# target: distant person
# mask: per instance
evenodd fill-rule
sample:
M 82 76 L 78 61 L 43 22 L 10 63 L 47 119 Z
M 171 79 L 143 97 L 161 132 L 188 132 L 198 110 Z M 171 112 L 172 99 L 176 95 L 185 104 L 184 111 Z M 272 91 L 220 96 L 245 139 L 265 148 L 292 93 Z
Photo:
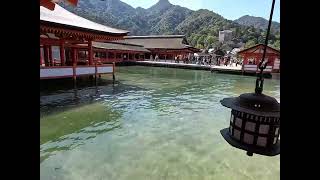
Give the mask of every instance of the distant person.
M 150 55 L 150 61 L 153 61 L 153 55 Z
M 155 60 L 156 61 L 160 60 L 159 59 L 158 55 L 156 53 Z
M 188 63 L 191 63 L 192 59 L 192 56 L 190 52 L 188 55 L 188 56 L 187 60 L 188 58 Z

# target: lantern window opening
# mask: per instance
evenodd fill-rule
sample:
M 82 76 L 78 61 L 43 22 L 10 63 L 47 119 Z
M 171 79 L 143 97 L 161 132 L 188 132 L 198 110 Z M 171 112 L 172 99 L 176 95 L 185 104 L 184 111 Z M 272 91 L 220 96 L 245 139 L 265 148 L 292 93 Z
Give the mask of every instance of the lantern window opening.
M 266 147 L 276 143 L 275 138 L 277 139 L 279 134 L 278 135 L 279 129 L 279 125 L 275 124 L 276 122 L 276 118 L 274 117 L 268 117 L 264 119 L 268 119 L 268 123 L 264 123 L 256 120 L 260 118 L 259 117 L 252 114 L 247 113 L 243 113 L 245 118 L 242 119 L 238 117 L 236 117 L 237 113 L 239 116 L 239 111 L 232 110 L 231 113 L 232 118 L 233 122 L 230 121 L 229 133 L 231 134 L 232 138 L 236 139 L 236 140 L 249 145 L 253 145 L 261 147 Z

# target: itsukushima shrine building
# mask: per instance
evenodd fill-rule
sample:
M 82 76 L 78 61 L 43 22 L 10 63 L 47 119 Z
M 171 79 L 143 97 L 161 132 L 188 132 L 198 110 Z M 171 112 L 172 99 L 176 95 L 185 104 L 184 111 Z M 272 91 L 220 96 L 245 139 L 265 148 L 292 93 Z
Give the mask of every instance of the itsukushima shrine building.
M 94 60 L 93 45 L 93 41 L 101 41 L 105 42 L 110 41 L 120 40 L 129 33 L 128 31 L 112 28 L 93 22 L 78 16 L 68 11 L 56 4 L 53 11 L 44 7 L 40 6 L 40 79 L 45 79 L 67 77 L 73 77 L 75 80 L 77 76 L 88 75 L 92 75 L 114 73 L 114 64 L 108 64 L 98 65 Z M 59 54 L 59 57 L 54 57 L 54 55 Z
M 265 45 L 261 44 L 257 44 L 257 45 L 251 47 L 240 51 L 237 53 L 243 58 L 243 62 L 242 71 L 245 72 L 254 72 L 254 73 L 259 71 L 258 66 L 258 65 L 262 58 Z M 266 67 L 263 72 L 266 73 L 280 72 L 280 51 L 277 50 L 268 46 L 267 45 L 266 51 L 265 60 L 268 60 L 268 63 Z
M 125 36 L 123 40 L 118 40 L 116 41 L 103 43 L 99 42 L 94 42 L 93 44 L 95 55 L 95 59 L 99 62 L 106 63 L 113 62 L 134 61 L 150 59 L 151 55 L 152 55 L 154 59 L 157 54 L 160 60 L 173 60 L 175 56 L 179 56 L 181 61 L 183 57 L 186 57 L 190 53 L 198 52 L 200 50 L 188 45 L 188 43 L 184 35 L 154 35 L 150 36 Z
M 86 75 L 114 74 L 114 63 L 126 61 L 134 61 L 150 59 L 151 55 L 154 57 L 158 54 L 159 60 L 172 60 L 178 55 L 180 60 L 190 53 L 199 52 L 199 50 L 189 45 L 184 35 L 166 35 L 144 36 L 127 36 L 129 32 L 125 30 L 116 29 L 96 23 L 76 15 L 68 11 L 50 0 L 40 0 L 40 79 L 50 79 L 72 77 L 75 79 L 79 76 Z
M 126 43 L 116 42 L 104 42 L 106 43 L 98 42 L 93 42 L 94 52 L 94 60 L 95 60 L 99 63 L 110 63 L 114 62 L 133 61 L 144 60 L 145 58 L 145 54 L 150 52 L 149 50 L 140 45 Z
M 175 56 L 179 56 L 181 61 L 181 58 L 186 57 L 189 53 L 193 53 L 201 51 L 200 50 L 189 45 L 184 35 L 152 35 L 150 36 L 126 36 L 125 35 L 124 40 L 120 40 L 119 42 L 142 45 L 144 48 L 149 50 L 150 52 L 149 53 L 145 53 L 145 59 L 150 59 L 150 58 L 152 54 L 153 58 L 157 55 L 158 55 L 159 59 L 162 60 L 173 60 Z

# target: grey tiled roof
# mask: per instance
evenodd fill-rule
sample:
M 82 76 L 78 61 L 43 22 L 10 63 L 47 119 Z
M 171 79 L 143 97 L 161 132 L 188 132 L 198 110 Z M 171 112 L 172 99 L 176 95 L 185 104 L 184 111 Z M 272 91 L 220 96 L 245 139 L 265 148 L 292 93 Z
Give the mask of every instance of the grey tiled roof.
M 109 42 L 105 43 L 99 42 L 93 42 L 93 47 L 106 49 L 113 50 L 123 50 L 132 51 L 147 52 L 151 52 L 143 47 L 144 46 L 138 45 L 130 44 L 114 42 Z
M 191 46 L 185 44 L 185 36 L 183 35 L 153 35 L 151 36 L 126 36 L 125 35 L 124 40 L 117 41 L 120 42 L 128 43 L 132 44 L 136 44 L 144 46 L 144 48 L 149 49 L 156 49 L 154 48 L 162 49 L 185 49 Z

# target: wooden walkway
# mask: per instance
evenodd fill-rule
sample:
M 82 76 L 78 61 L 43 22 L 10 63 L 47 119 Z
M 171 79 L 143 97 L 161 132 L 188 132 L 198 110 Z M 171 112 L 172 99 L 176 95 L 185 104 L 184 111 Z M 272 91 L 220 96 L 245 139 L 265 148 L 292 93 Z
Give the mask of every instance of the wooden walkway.
M 242 74 L 241 66 L 240 65 L 236 67 L 237 66 L 226 66 L 204 65 L 194 64 L 176 63 L 172 62 L 154 61 L 136 61 L 135 64 L 140 65 L 148 66 L 165 67 L 178 68 L 187 69 L 206 70 L 216 72 L 228 73 L 237 74 Z

